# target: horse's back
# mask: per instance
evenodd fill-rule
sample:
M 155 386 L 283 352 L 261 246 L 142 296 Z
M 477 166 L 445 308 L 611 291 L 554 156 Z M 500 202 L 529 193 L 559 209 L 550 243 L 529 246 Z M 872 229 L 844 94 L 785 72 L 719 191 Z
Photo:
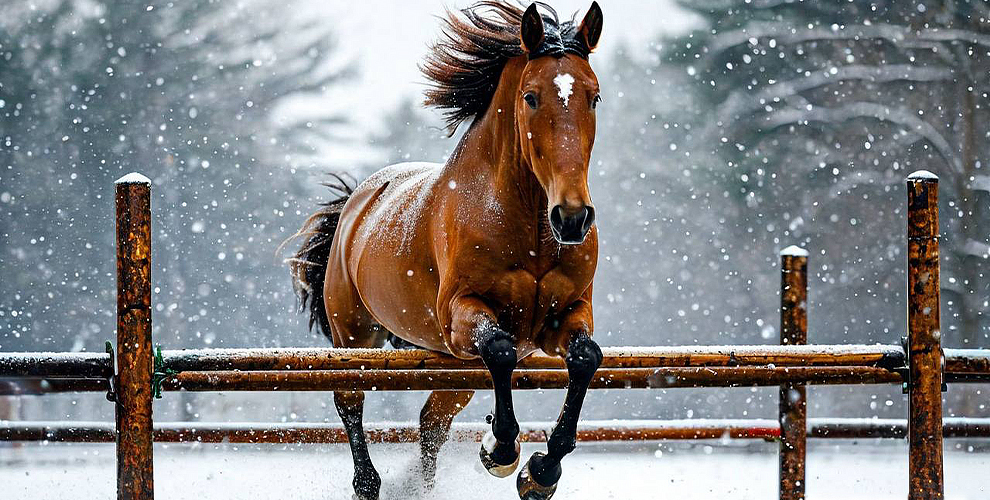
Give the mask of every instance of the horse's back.
M 328 290 L 339 290 L 349 287 L 376 322 L 398 336 L 417 345 L 435 350 L 446 351 L 436 318 L 436 295 L 439 284 L 431 246 L 430 219 L 437 209 L 436 187 L 443 170 L 443 164 L 417 162 L 391 165 L 373 174 L 357 187 L 342 212 L 327 277 Z

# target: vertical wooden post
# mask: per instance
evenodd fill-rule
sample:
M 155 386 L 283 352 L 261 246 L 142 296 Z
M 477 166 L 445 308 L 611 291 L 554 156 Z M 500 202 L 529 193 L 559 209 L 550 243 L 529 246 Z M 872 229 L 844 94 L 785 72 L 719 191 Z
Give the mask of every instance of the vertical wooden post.
M 908 205 L 908 298 L 909 420 L 909 500 L 944 499 L 943 472 L 942 387 L 942 356 L 940 339 L 939 240 L 938 202 L 938 176 L 923 170 L 911 174 L 907 180 Z
M 779 449 L 779 499 L 784 500 L 805 500 L 805 477 L 807 426 L 806 391 L 804 384 L 785 384 L 780 386 L 779 407 L 780 442 Z M 803 345 L 807 343 L 807 272 L 808 252 L 796 246 L 791 246 L 781 251 L 781 345 Z
M 118 500 L 153 500 L 153 454 L 152 387 L 153 358 L 151 332 L 151 242 L 150 179 L 132 172 L 116 181 L 117 303 L 117 361 L 116 414 L 117 432 L 116 437 Z

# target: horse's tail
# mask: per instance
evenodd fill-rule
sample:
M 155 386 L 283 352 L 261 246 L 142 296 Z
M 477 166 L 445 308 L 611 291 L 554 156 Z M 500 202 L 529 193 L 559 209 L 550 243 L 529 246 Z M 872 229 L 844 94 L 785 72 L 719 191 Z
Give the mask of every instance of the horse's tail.
M 297 296 L 300 312 L 309 311 L 308 329 L 312 330 L 315 323 L 323 334 L 330 338 L 331 332 L 323 296 L 323 292 L 332 242 L 338 225 L 341 212 L 353 189 L 342 176 L 331 174 L 334 178 L 332 182 L 323 183 L 337 196 L 333 200 L 321 205 L 320 209 L 306 220 L 301 229 L 289 239 L 300 237 L 304 238 L 301 247 L 293 256 L 286 260 L 289 266 L 295 292 Z

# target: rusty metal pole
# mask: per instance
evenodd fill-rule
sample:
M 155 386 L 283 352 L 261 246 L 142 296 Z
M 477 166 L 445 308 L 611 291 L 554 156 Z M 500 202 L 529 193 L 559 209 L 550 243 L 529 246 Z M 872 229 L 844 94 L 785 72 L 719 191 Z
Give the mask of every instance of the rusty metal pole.
M 780 386 L 779 407 L 780 440 L 779 449 L 779 499 L 784 500 L 803 500 L 805 496 L 805 477 L 807 426 L 806 389 L 804 384 L 784 384 Z M 807 274 L 808 252 L 796 246 L 791 246 L 781 251 L 781 327 L 780 342 L 782 346 L 801 345 L 807 344 Z
M 151 243 L 150 179 L 133 172 L 116 181 L 117 301 L 117 332 L 116 439 L 118 500 L 153 500 L 153 450 L 152 383 L 153 361 L 151 330 Z
M 908 380 L 909 400 L 909 500 L 928 500 L 944 498 L 943 469 L 942 390 L 942 356 L 940 338 L 939 240 L 938 199 L 938 177 L 928 171 L 917 171 L 907 178 L 908 206 L 908 342 L 909 376 Z

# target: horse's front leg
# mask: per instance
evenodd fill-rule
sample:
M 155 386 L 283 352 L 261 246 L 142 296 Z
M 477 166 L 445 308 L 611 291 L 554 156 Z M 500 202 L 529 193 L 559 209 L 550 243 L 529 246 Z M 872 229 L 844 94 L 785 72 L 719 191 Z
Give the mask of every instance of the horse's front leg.
M 570 336 L 565 358 L 569 379 L 563 408 L 555 426 L 548 440 L 546 454 L 536 452 L 520 472 L 517 481 L 517 487 L 521 500 L 545 500 L 551 498 L 556 490 L 557 484 L 562 472 L 560 463 L 563 457 L 575 449 L 577 426 L 582 405 L 593 377 L 602 361 L 602 351 L 586 329 L 580 329 Z
M 493 476 L 505 477 L 513 473 L 518 466 L 520 449 L 519 436 L 519 426 L 514 413 L 511 389 L 511 377 L 518 361 L 516 345 L 511 335 L 498 327 L 493 311 L 481 300 L 475 297 L 461 297 L 452 304 L 452 341 L 453 347 L 467 353 L 477 353 L 482 358 L 492 377 L 495 401 L 491 432 L 484 437 L 480 454 L 482 463 Z

